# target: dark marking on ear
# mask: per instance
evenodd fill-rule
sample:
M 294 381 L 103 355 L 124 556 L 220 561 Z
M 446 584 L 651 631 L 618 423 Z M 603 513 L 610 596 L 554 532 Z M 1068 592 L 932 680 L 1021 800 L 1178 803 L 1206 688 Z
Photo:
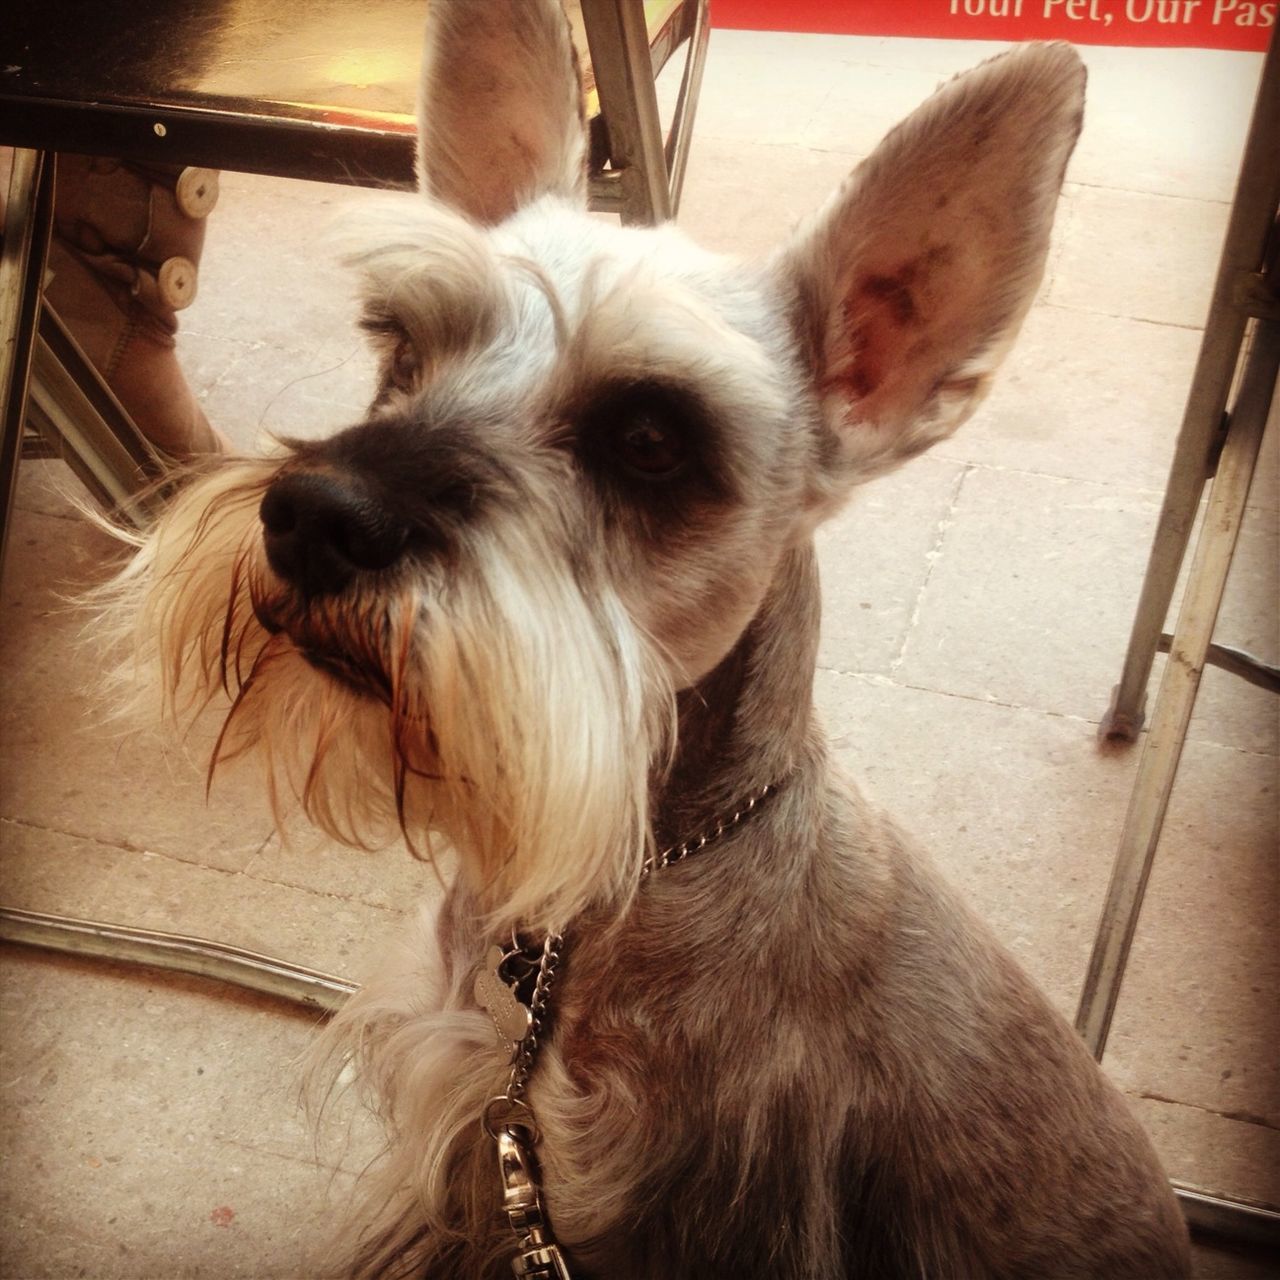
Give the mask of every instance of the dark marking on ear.
M 928 248 L 917 261 L 927 270 L 938 270 L 948 266 L 955 260 L 955 251 L 950 245 L 940 244 Z M 941 202 L 940 207 L 949 201 L 945 195 L 940 198 Z
M 849 355 L 847 371 L 830 375 L 821 382 L 821 390 L 826 393 L 839 387 L 854 399 L 863 399 L 877 390 L 883 380 L 883 374 L 876 350 L 876 326 L 874 317 L 868 315 L 864 292 L 855 292 L 854 296 L 846 299 L 841 308 L 841 319 L 848 346 Z
M 867 397 L 877 389 L 881 381 L 879 374 L 862 363 L 855 367 L 844 380 L 857 397 L 861 399 Z
M 854 367 L 842 378 L 832 379 L 832 385 L 840 384 L 849 389 L 853 399 L 865 399 L 881 385 L 881 377 L 876 370 L 868 369 L 867 364 L 862 362 Z
M 836 371 L 820 381 L 822 393 L 840 392 L 852 402 L 864 400 L 878 391 L 901 362 L 914 363 L 927 356 L 936 344 L 930 325 L 929 302 L 934 278 L 954 261 L 957 250 L 945 243 L 931 246 L 886 271 L 869 272 L 857 278 L 840 305 L 840 324 L 848 354 Z
M 919 312 L 910 287 L 916 275 L 915 264 L 904 264 L 895 275 L 868 275 L 859 282 L 857 291 L 884 304 L 894 323 L 900 326 L 917 325 L 920 321 Z
M 848 373 L 833 375 L 823 380 L 818 386 L 819 393 L 825 396 L 833 392 L 839 392 L 851 404 L 864 400 L 880 386 L 881 376 L 874 370 L 869 368 L 863 363 L 858 363 Z

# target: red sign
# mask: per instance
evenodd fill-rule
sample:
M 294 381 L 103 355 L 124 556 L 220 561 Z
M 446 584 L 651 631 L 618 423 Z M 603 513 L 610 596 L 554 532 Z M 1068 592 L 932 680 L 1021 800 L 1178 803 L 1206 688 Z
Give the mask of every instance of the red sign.
M 715 27 L 757 30 L 1008 41 L 1063 39 L 1079 44 L 1160 47 L 1191 47 L 1264 52 L 1277 22 L 1277 2 L 1260 0 L 711 0 L 711 21 Z

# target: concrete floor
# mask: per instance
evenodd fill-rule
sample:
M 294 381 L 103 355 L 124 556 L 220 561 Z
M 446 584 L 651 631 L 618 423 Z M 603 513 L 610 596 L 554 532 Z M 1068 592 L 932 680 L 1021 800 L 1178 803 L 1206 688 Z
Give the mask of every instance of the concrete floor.
M 1202 323 L 1260 57 L 1246 54 L 1090 49 L 1090 111 L 1064 197 L 1042 295 L 991 399 L 955 439 L 875 487 L 821 535 L 827 602 L 818 697 L 842 755 L 924 840 L 1066 1013 L 1073 1011 L 1137 756 L 1098 753 L 1094 733 L 1119 667 Z M 305 1255 L 370 1146 L 360 1116 L 341 1112 L 318 1144 L 298 1110 L 296 1065 L 315 1020 L 204 983 L 5 949 L 0 1047 L 0 1274 L 6 1277 L 302 1277 Z M 52 463 L 24 467 L 0 613 L 5 666 L 0 701 L 0 902 L 211 936 L 355 978 L 431 877 L 401 849 L 361 856 L 302 837 L 283 845 L 250 778 L 219 779 L 207 804 L 200 775 L 201 734 L 167 755 L 146 734 L 121 737 L 95 726 L 96 652 L 66 594 L 101 572 L 105 545 L 65 501 L 71 479 Z M 1280 731 L 1274 699 L 1207 672 L 1106 1060 L 1178 1179 L 1280 1203 L 1280 1040 L 1276 778 Z M 715 32 L 681 221 L 711 247 L 748 254 L 767 248 L 832 188 L 881 133 L 947 75 L 992 53 L 989 45 Z M 358 419 L 370 392 L 370 367 L 353 332 L 349 286 L 322 249 L 322 229 L 367 202 L 367 193 L 229 175 L 210 229 L 198 300 L 184 318 L 181 358 L 212 420 L 244 446 L 264 430 L 317 434 Z M 1218 634 L 1277 661 L 1277 451 L 1271 432 Z M 1201 1277 L 1274 1276 L 1276 1261 L 1201 1250 Z

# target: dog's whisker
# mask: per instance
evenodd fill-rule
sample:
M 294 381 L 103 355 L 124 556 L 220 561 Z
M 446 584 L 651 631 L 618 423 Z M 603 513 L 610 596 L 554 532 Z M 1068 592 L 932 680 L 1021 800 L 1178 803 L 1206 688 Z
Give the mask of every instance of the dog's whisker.
M 252 546 L 247 532 L 242 547 L 232 566 L 224 621 L 221 631 L 219 654 L 219 670 L 221 687 L 229 699 L 232 695 L 229 679 L 229 671 L 233 665 L 229 661 L 232 650 L 232 634 L 236 636 L 234 668 L 238 687 L 242 682 L 240 678 L 240 655 L 245 633 L 243 625 L 238 626 L 239 621 L 238 612 L 243 605 L 248 562 L 252 552 Z

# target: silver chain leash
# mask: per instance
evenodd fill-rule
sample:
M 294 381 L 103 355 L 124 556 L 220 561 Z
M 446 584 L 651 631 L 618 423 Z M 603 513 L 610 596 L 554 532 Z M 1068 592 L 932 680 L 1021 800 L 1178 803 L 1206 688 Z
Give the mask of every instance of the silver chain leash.
M 545 1038 L 551 994 L 563 954 L 564 934 L 552 932 L 543 940 L 533 990 L 526 1006 L 506 973 L 511 962 L 520 957 L 532 964 L 513 933 L 511 950 L 491 949 L 475 980 L 476 996 L 491 1015 L 499 1035 L 512 1051 L 511 1068 L 505 1092 L 490 1099 L 482 1114 L 482 1130 L 496 1142 L 504 1211 L 519 1243 L 511 1266 L 517 1280 L 571 1280 L 567 1264 L 550 1230 L 541 1197 L 538 1173 L 532 1150 L 541 1137 L 526 1094 L 540 1045 Z M 781 784 L 768 784 L 705 833 L 646 858 L 641 869 L 641 879 L 703 851 L 748 820 Z
M 717 821 L 714 828 L 678 845 L 670 847 L 646 859 L 642 867 L 641 878 L 645 878 L 654 871 L 675 864 L 715 843 L 751 817 L 760 805 L 778 791 L 778 784 L 767 784 L 730 815 Z
M 535 1117 L 524 1096 L 546 1025 L 546 1015 L 563 945 L 563 934 L 551 933 L 544 940 L 533 991 L 529 1001 L 527 1031 L 512 1047 L 511 1068 L 506 1089 L 487 1103 L 481 1120 L 485 1133 L 496 1142 L 503 1209 L 518 1240 L 518 1252 L 512 1261 L 513 1274 L 521 1280 L 571 1280 L 565 1259 L 550 1232 L 542 1202 L 537 1171 L 532 1152 L 540 1137 Z M 514 935 L 512 951 L 504 955 L 503 961 L 522 952 Z M 490 1009 L 500 1036 L 506 1039 L 498 1016 Z M 498 980 L 504 982 L 499 961 Z

